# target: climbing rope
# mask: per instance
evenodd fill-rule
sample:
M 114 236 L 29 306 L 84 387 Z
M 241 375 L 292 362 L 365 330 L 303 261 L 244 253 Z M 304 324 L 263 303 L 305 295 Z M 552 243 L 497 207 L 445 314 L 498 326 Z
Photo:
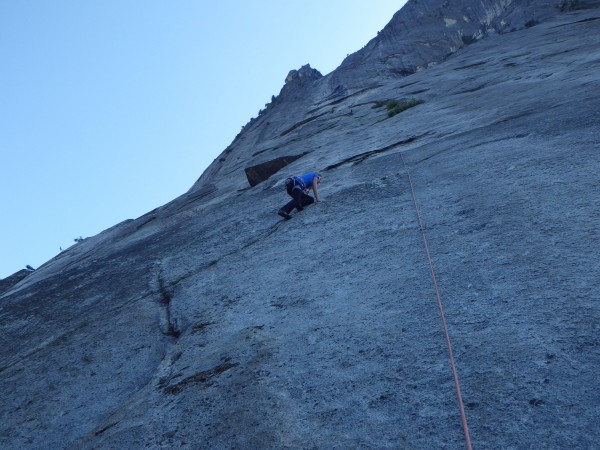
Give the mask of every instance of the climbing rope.
M 461 416 L 461 420 L 466 442 L 467 449 L 472 450 L 472 447 L 469 433 L 464 405 L 462 397 L 458 375 L 453 354 L 452 346 L 446 321 L 441 298 L 436 278 L 425 232 L 422 221 L 410 172 L 402 153 L 400 154 L 406 173 L 407 173 L 421 233 L 428 261 L 440 313 L 449 355 Z
M 400 156 L 409 181 L 414 205 L 416 210 L 418 221 L 434 287 L 436 297 L 446 340 L 450 362 L 453 375 L 456 393 L 461 417 L 461 421 L 465 438 L 467 450 L 472 450 L 472 446 L 467 421 L 461 390 L 450 337 L 443 307 L 440 293 L 426 236 L 418 204 L 410 170 L 401 152 Z M 346 176 L 329 186 L 331 188 L 350 177 L 358 167 L 353 167 Z M 359 166 L 355 162 L 354 166 Z

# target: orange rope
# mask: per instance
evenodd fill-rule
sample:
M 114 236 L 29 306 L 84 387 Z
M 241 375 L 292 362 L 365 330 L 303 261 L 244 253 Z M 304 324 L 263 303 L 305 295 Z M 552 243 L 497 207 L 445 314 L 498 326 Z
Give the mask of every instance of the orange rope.
M 401 158 L 408 176 L 414 203 L 416 210 L 420 228 L 427 256 L 439 308 L 449 354 L 460 411 L 462 424 L 466 442 L 467 449 L 472 450 L 471 442 L 467 422 L 458 376 L 453 354 L 452 346 L 447 325 L 437 282 L 429 249 L 428 244 L 423 225 L 410 172 L 402 154 Z

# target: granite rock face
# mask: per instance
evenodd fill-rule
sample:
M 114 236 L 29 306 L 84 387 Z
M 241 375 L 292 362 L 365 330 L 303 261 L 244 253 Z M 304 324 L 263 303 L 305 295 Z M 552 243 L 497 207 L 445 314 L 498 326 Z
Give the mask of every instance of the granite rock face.
M 432 276 L 433 268 L 453 349 L 469 433 L 474 448 L 595 448 L 600 439 L 600 394 L 598 390 L 600 263 L 597 259 L 600 156 L 600 4 L 592 1 L 561 5 L 534 2 L 482 2 L 459 7 L 418 0 L 408 4 L 373 41 L 326 77 L 306 66 L 293 74 L 262 115 L 252 120 L 186 194 L 136 219 L 125 221 L 70 248 L 0 294 L 1 448 L 262 448 L 465 448 L 465 436 Z M 315 169 L 325 175 L 320 191 L 325 200 L 283 221 L 275 213 L 287 200 L 282 184 L 287 176 Z M 401 27 L 416 17 L 442 25 L 430 28 L 432 54 L 419 51 L 406 60 L 398 43 L 420 40 L 423 32 Z M 250 186 L 245 170 L 290 155 L 304 155 Z M 390 117 L 387 102 L 413 98 L 424 102 Z M 494 29 L 465 44 L 483 24 Z M 456 50 L 445 53 L 447 42 L 457 42 Z M 471 20 L 459 22 L 459 12 Z
M 28 275 L 29 275 L 31 271 L 24 269 L 22 269 L 11 275 L 1 280 L 0 281 L 0 295 L 6 291 L 11 288 L 19 282 Z

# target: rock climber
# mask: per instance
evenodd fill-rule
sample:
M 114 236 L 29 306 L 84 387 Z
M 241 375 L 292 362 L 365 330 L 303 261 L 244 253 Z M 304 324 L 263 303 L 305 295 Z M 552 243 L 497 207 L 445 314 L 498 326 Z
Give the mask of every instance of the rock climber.
M 295 207 L 299 213 L 306 206 L 315 202 L 319 203 L 322 201 L 319 194 L 318 187 L 323 177 L 317 172 L 310 172 L 300 176 L 294 176 L 287 179 L 285 183 L 285 187 L 288 194 L 292 199 L 278 211 L 278 215 L 288 220 L 292 218 L 291 212 Z M 312 189 L 315 198 L 312 197 L 307 193 Z

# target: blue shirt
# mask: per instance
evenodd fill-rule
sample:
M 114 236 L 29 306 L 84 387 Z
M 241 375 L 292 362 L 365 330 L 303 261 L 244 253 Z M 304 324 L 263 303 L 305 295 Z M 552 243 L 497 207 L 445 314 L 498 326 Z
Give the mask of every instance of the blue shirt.
M 298 177 L 303 181 L 306 188 L 307 189 L 311 187 L 312 187 L 315 178 L 320 176 L 319 175 L 319 174 L 315 172 L 310 172 Z

